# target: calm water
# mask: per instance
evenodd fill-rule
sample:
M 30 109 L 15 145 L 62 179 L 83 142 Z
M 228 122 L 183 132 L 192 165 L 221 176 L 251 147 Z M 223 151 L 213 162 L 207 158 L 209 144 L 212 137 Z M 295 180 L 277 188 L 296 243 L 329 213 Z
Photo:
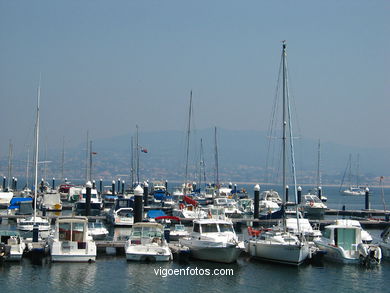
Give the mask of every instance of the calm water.
M 124 256 L 114 256 L 98 255 L 96 263 L 86 264 L 51 263 L 46 258 L 41 265 L 33 265 L 29 259 L 23 259 L 21 263 L 6 263 L 0 264 L 0 292 L 128 292 L 239 292 L 358 292 L 390 292 L 389 280 L 390 272 L 390 262 L 384 260 L 378 268 L 369 269 L 353 265 L 343 265 L 327 262 L 317 265 L 303 265 L 297 268 L 251 260 L 247 257 L 241 257 L 236 264 L 219 264 L 192 260 L 188 263 L 171 262 L 167 263 L 141 263 L 127 262 Z M 353 198 L 339 195 L 336 188 L 324 188 L 324 193 L 328 198 L 328 207 L 333 208 L 340 208 L 345 204 L 347 209 L 359 209 L 364 208 L 364 197 Z M 232 269 L 233 276 L 198 275 L 166 276 L 156 275 L 155 271 L 181 269 L 186 270 L 196 270 Z M 383 209 L 380 189 L 373 189 L 371 200 L 373 208 Z M 390 204 L 389 190 L 385 189 L 385 202 Z M 368 231 L 377 239 L 381 231 L 377 230 Z M 126 233 L 122 228 L 111 232 L 115 234 Z M 10 227 L 3 223 L 3 228 Z

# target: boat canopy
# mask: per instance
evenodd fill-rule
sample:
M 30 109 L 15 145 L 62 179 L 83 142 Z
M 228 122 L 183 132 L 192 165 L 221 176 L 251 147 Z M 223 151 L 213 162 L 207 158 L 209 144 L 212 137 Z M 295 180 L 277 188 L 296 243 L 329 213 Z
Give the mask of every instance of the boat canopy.
M 150 218 L 155 218 L 159 217 L 166 216 L 165 212 L 161 210 L 149 210 L 147 214 L 147 217 Z

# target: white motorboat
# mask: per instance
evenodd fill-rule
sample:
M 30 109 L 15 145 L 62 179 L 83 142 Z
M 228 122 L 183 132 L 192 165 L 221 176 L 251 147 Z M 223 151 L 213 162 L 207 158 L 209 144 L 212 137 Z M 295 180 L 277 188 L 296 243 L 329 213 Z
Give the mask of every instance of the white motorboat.
M 280 206 L 282 204 L 282 200 L 280 196 L 277 191 L 273 190 L 265 190 L 267 191 L 263 191 L 260 195 L 260 200 L 272 201 Z
M 133 208 L 128 207 L 124 207 L 116 210 L 115 209 L 111 209 L 108 216 L 109 221 L 115 226 L 132 226 L 134 223 L 134 219 Z
M 382 252 L 384 258 L 389 259 L 390 259 L 390 226 L 388 226 L 381 234 L 381 239 L 379 242 Z
M 199 219 L 193 221 L 193 229 L 189 237 L 185 237 L 179 240 L 181 245 L 189 248 L 191 256 L 198 259 L 226 263 L 231 263 L 236 261 L 240 253 L 243 251 L 244 247 L 243 242 L 240 242 L 235 232 L 231 221 L 214 219 Z
M 382 255 L 381 254 L 381 250 L 378 246 L 370 244 L 364 244 L 362 241 L 362 229 L 356 226 L 340 224 L 333 225 L 329 225 L 325 227 L 322 237 L 313 241 L 321 250 L 325 251 L 325 258 L 330 260 L 347 264 L 369 263 L 374 264 L 380 263 Z
M 125 247 L 126 259 L 132 261 L 169 261 L 173 259 L 172 254 L 169 247 L 167 242 L 164 237 L 164 233 L 163 226 L 158 223 L 139 222 L 133 225 L 131 234 L 129 238 L 126 242 Z
M 182 204 L 177 208 L 172 210 L 172 215 L 179 218 L 196 219 L 203 219 L 208 217 L 207 213 L 203 210 L 197 207 L 190 205 L 184 206 L 186 205 Z
M 62 209 L 62 204 L 61 197 L 60 193 L 54 190 L 50 190 L 50 191 L 44 193 L 40 204 L 41 205 L 41 209 L 45 209 L 49 211 L 61 211 Z
M 336 225 L 341 225 L 357 227 L 361 229 L 361 238 L 362 242 L 368 244 L 372 242 L 373 240 L 372 236 L 365 230 L 362 228 L 360 223 L 358 220 L 346 219 L 337 219 L 335 222 Z
M 88 233 L 88 220 L 86 217 L 78 216 L 72 217 L 61 217 L 57 218 L 55 232 L 54 236 L 48 239 L 51 258 L 52 262 L 91 262 L 96 260 L 97 250 L 95 242 Z
M 357 196 L 361 196 L 365 195 L 365 188 L 361 187 L 354 187 L 350 186 L 350 187 L 342 191 L 342 194 L 345 195 Z
M 91 213 L 99 213 L 103 208 L 103 202 L 100 195 L 97 191 L 96 189 L 91 189 L 91 193 L 90 206 Z M 79 200 L 75 203 L 74 208 L 78 213 L 82 212 L 86 210 L 86 188 L 83 188 L 80 195 L 79 196 Z
M 10 192 L 0 192 L 0 208 L 7 208 L 9 205 L 14 194 L 13 193 L 13 192 L 8 191 Z
M 300 207 L 303 212 L 309 216 L 314 216 L 319 217 L 324 216 L 327 206 L 319 199 L 317 195 L 309 193 L 302 196 L 302 203 L 301 201 Z
M 171 228 L 170 233 L 170 240 L 177 241 L 180 239 L 180 238 L 189 236 L 189 232 L 186 230 L 184 225 L 182 224 L 175 224 L 174 227 L 174 229 Z
M 98 240 L 106 238 L 106 237 L 109 233 L 109 232 L 102 222 L 98 221 L 94 222 L 89 222 L 88 225 L 88 233 L 94 240 Z
M 25 243 L 23 239 L 17 231 L 0 231 L 0 260 L 2 259 L 6 261 L 20 261 L 22 257 L 24 251 L 26 247 Z
M 38 225 L 38 230 L 41 231 L 49 231 L 51 228 L 49 221 L 47 219 L 37 216 L 30 216 L 30 217 L 22 219 L 18 219 L 17 224 L 17 229 L 23 231 L 33 231 L 34 224 Z

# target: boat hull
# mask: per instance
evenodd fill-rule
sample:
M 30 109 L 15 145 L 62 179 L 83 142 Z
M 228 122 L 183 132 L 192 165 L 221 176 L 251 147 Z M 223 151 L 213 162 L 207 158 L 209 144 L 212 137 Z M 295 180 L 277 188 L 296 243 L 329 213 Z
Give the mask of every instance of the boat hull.
M 300 265 L 308 258 L 309 254 L 309 245 L 289 244 L 285 244 L 269 243 L 269 241 L 255 240 L 250 240 L 248 246 L 248 251 L 251 256 L 255 258 L 273 262 L 294 265 Z
M 126 259 L 129 261 L 144 261 L 144 262 L 148 261 L 153 262 L 168 261 L 172 260 L 172 254 L 170 251 L 169 247 L 158 247 L 154 248 L 137 246 L 131 246 L 126 248 Z
M 52 262 L 95 262 L 96 260 L 96 255 L 78 254 L 52 254 L 51 257 Z
M 324 256 L 325 259 L 335 262 L 346 264 L 356 264 L 360 263 L 359 255 L 358 253 L 354 254 L 351 256 L 347 256 L 339 247 L 335 247 L 321 243 L 322 242 L 314 241 L 318 248 L 326 252 Z

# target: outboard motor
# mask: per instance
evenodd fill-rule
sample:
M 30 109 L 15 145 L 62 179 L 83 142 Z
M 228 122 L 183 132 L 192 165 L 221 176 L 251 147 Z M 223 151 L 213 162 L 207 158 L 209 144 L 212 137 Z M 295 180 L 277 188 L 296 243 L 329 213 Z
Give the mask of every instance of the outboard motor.
M 382 257 L 382 252 L 380 247 L 376 245 L 368 245 L 360 244 L 359 243 L 358 248 L 360 254 L 360 258 L 361 264 L 362 264 L 368 267 L 380 264 Z

